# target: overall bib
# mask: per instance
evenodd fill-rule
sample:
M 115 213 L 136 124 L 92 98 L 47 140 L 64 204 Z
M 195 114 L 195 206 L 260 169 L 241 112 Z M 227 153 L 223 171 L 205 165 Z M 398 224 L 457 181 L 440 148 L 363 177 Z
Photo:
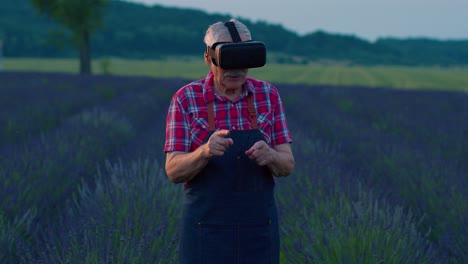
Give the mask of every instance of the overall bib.
M 274 178 L 266 166 L 259 166 L 244 153 L 256 142 L 264 139 L 257 125 L 251 95 L 248 98 L 253 130 L 231 131 L 227 137 L 233 138 L 234 144 L 221 156 L 213 157 L 199 174 L 190 181 L 186 183 L 184 207 L 181 223 L 181 236 L 179 250 L 179 258 L 181 264 L 204 264 L 208 263 L 219 264 L 241 263 L 250 264 L 279 264 L 279 239 L 277 209 L 274 197 Z M 208 106 L 210 129 L 211 131 L 207 138 L 214 132 L 214 123 L 212 102 Z

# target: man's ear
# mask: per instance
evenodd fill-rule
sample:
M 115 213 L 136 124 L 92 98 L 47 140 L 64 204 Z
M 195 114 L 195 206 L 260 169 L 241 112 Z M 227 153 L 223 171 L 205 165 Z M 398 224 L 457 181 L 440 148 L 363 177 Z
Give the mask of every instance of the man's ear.
M 204 59 L 205 63 L 207 66 L 211 66 L 212 62 L 211 58 L 205 51 L 204 55 Z

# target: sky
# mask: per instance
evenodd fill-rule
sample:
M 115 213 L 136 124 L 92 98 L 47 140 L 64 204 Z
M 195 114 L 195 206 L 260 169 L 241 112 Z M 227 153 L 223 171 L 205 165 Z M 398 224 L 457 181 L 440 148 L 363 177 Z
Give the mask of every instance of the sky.
M 419 37 L 437 38 L 442 40 L 451 39 L 468 39 L 468 0 L 233 0 L 229 1 L 215 0 L 126 0 L 150 5 L 155 4 L 171 7 L 195 8 L 211 14 L 214 13 L 227 14 L 237 18 L 246 18 L 253 22 L 262 21 L 274 24 L 278 24 L 301 35 L 313 32 L 317 30 L 323 30 L 330 33 L 352 35 L 372 41 L 382 37 L 394 37 L 398 38 Z

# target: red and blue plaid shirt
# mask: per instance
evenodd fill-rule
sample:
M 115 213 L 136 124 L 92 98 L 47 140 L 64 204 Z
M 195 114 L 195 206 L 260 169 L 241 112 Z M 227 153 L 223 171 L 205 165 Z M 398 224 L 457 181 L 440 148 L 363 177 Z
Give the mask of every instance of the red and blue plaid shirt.
M 205 78 L 195 81 L 179 89 L 174 95 L 170 103 L 166 123 L 166 138 L 164 150 L 166 152 L 177 151 L 190 152 L 202 145 L 209 132 L 209 128 L 207 107 L 207 103 L 214 100 L 213 107 L 215 115 L 215 127 L 219 130 L 223 129 L 232 130 L 249 130 L 253 128 L 249 118 L 248 103 L 246 99 L 248 92 L 252 92 L 254 105 L 257 113 L 258 128 L 262 133 L 267 143 L 271 146 L 292 142 L 292 138 L 290 134 L 285 116 L 282 102 L 279 94 L 276 88 L 270 83 L 250 78 L 246 78 L 245 88 L 242 94 L 234 101 L 228 99 L 213 92 L 213 75 L 211 70 Z

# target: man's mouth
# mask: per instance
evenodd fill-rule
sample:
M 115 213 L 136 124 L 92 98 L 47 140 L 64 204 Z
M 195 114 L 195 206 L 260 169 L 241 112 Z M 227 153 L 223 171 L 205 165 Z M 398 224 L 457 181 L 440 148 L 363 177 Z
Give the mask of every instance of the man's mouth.
M 223 76 L 225 77 L 229 77 L 236 78 L 244 76 L 246 74 L 242 71 L 227 71 L 229 72 L 225 72 Z

